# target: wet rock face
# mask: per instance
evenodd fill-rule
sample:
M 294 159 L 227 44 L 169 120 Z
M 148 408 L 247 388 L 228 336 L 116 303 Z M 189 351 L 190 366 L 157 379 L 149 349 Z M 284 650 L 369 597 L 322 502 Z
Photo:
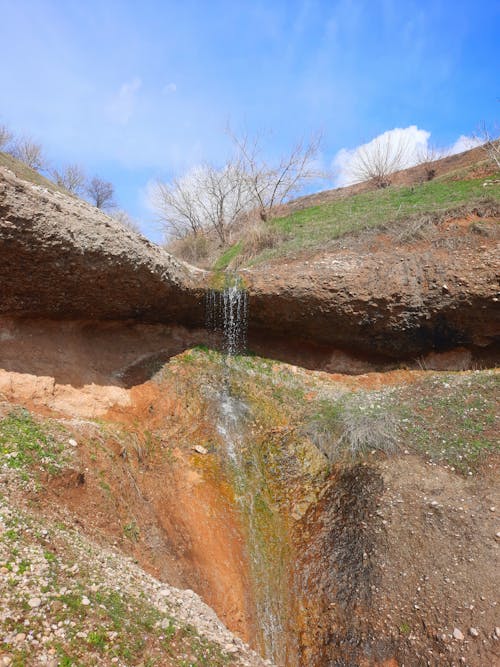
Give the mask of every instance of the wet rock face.
M 5 169 L 0 169 L 0 256 L 2 295 L 0 302 L 0 313 L 10 315 L 105 319 L 141 319 L 145 321 L 182 322 L 189 324 L 203 324 L 204 311 L 201 286 L 204 280 L 204 272 L 179 262 L 159 247 L 127 229 L 92 206 L 78 199 L 45 189 L 21 180 Z
M 305 517 L 296 535 L 298 561 L 294 578 L 294 590 L 297 602 L 296 616 L 300 627 L 298 664 L 331 665 L 356 664 L 368 654 L 377 660 L 386 659 L 393 654 L 393 647 L 376 640 L 370 624 L 372 593 L 378 578 L 375 554 L 380 537 L 379 525 L 375 517 L 376 508 L 384 487 L 382 477 L 374 466 L 356 464 L 343 469 L 332 481 L 322 499 Z

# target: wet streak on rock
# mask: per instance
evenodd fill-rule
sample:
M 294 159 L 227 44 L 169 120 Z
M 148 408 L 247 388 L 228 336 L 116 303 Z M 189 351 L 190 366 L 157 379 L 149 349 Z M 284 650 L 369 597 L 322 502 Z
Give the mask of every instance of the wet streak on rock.
M 379 642 L 372 631 L 370 622 L 371 614 L 372 589 L 377 583 L 376 552 L 380 545 L 379 521 L 376 515 L 377 504 L 384 487 L 380 473 L 373 466 L 356 464 L 341 471 L 331 484 L 320 502 L 305 516 L 297 536 L 299 559 L 295 569 L 294 586 L 297 602 L 296 614 L 300 625 L 300 649 L 299 664 L 321 666 L 358 666 L 363 659 L 382 660 L 394 654 L 393 647 L 386 641 Z

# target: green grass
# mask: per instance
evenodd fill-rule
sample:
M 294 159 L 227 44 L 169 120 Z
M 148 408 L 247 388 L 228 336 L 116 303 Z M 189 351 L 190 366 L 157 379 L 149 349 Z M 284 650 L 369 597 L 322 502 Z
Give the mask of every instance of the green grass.
M 213 267 L 213 270 L 217 271 L 221 271 L 227 268 L 234 258 L 240 254 L 243 248 L 243 245 L 241 241 L 239 241 L 231 246 L 218 258 Z
M 436 180 L 409 187 L 393 187 L 360 194 L 296 212 L 284 217 L 273 220 L 271 224 L 277 227 L 287 238 L 275 248 L 264 251 L 251 260 L 251 264 L 278 256 L 297 253 L 305 249 L 311 249 L 322 246 L 326 242 L 339 238 L 345 235 L 390 224 L 418 214 L 425 214 L 443 212 L 465 204 L 469 204 L 486 197 L 500 201 L 500 186 L 496 185 L 485 189 L 483 183 L 485 178 L 455 181 Z M 224 253 L 218 261 L 226 265 L 241 251 L 237 244 Z
M 6 417 L 0 421 L 0 462 L 13 469 L 40 468 L 54 475 L 64 462 L 63 445 L 57 442 L 53 436 L 36 422 L 27 410 L 21 409 L 12 412 Z

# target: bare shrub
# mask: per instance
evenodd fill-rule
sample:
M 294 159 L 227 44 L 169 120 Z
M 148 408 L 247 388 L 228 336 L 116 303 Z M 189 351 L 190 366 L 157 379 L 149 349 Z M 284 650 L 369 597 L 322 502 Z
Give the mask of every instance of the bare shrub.
M 177 239 L 168 244 L 167 248 L 169 252 L 183 260 L 196 265 L 209 257 L 209 242 L 205 234 L 189 234 L 180 239 Z
M 417 157 L 418 163 L 424 167 L 427 182 L 428 181 L 433 180 L 436 175 L 436 167 L 435 162 L 441 158 L 446 157 L 447 153 L 443 150 L 439 149 L 435 146 L 429 144 L 425 147 L 418 151 Z
M 353 401 L 346 404 L 342 419 L 343 425 L 343 433 L 339 441 L 339 447 L 345 446 L 353 458 L 375 449 L 389 454 L 395 452 L 397 448 L 397 424 L 395 419 L 388 409 L 374 410 L 361 401 Z M 370 395 L 365 396 L 370 400 Z
M 492 133 L 484 123 L 477 138 L 482 144 L 483 148 L 491 162 L 500 170 L 500 138 L 498 128 L 497 126 L 496 131 Z
M 37 171 L 42 171 L 46 169 L 47 165 L 47 161 L 44 155 L 42 145 L 27 137 L 24 137 L 14 142 L 13 146 L 8 151 L 11 155 L 25 164 L 29 167 Z
M 10 131 L 5 125 L 1 124 L 0 127 L 0 150 L 7 148 L 13 139 L 13 135 Z
M 385 405 L 380 392 L 358 394 L 349 394 L 338 401 L 324 408 L 322 412 L 309 422 L 304 432 L 324 455 L 332 462 L 338 461 L 344 457 L 356 458 L 372 450 L 378 450 L 390 455 L 397 450 L 398 425 L 394 416 L 390 411 L 390 405 Z
M 244 249 L 240 256 L 240 260 L 246 260 L 257 255 L 264 250 L 273 248 L 279 245 L 284 239 L 286 235 L 282 230 L 271 223 L 265 222 L 260 219 L 252 222 L 245 228 L 244 237 Z
M 395 228 L 393 234 L 397 242 L 403 243 L 417 239 L 425 239 L 436 226 L 436 216 L 429 214 L 417 214 L 405 220 Z
M 261 149 L 261 136 L 250 138 L 246 136 L 238 137 L 228 128 L 228 133 L 236 148 L 237 161 L 240 167 L 240 176 L 244 181 L 244 189 L 250 198 L 252 208 L 257 208 L 261 220 L 268 221 L 276 208 L 292 197 L 300 193 L 306 182 L 325 176 L 317 168 L 316 161 L 321 143 L 321 134 L 314 135 L 307 141 L 301 140 L 294 145 L 291 150 L 283 155 L 277 162 L 266 160 Z
M 368 143 L 361 146 L 356 150 L 349 168 L 350 176 L 353 182 L 373 181 L 377 188 L 387 188 L 391 183 L 391 175 L 408 165 L 411 150 L 408 140 L 403 136 L 395 137 L 388 133 L 384 133 Z
M 210 164 L 206 163 L 191 170 L 185 176 L 170 183 L 158 182 L 153 194 L 153 204 L 161 221 L 170 237 L 176 239 L 202 234 L 208 229 L 212 229 L 217 235 L 222 245 L 226 244 L 230 228 L 241 214 L 249 209 L 249 197 L 245 190 L 245 184 L 241 175 L 239 163 L 235 160 L 230 160 L 220 169 Z
M 78 164 L 70 164 L 58 169 L 52 169 L 50 173 L 52 178 L 56 184 L 64 188 L 70 192 L 77 195 L 83 194 L 85 188 L 86 176 L 84 170 Z

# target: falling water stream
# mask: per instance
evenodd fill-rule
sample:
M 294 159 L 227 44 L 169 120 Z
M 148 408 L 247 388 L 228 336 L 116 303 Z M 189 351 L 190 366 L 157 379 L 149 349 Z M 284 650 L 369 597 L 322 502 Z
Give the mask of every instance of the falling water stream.
M 222 337 L 224 351 L 227 356 L 222 388 L 214 394 L 214 400 L 217 413 L 217 430 L 224 445 L 227 457 L 224 463 L 227 473 L 231 477 L 236 501 L 247 528 L 247 542 L 252 578 L 256 583 L 255 600 L 261 635 L 261 649 L 267 656 L 279 661 L 285 652 L 281 604 L 276 595 L 277 584 L 275 572 L 270 571 L 267 545 L 263 543 L 256 504 L 265 483 L 260 461 L 252 447 L 245 447 L 244 433 L 250 416 L 249 406 L 231 391 L 231 367 L 230 358 L 245 351 L 247 339 L 248 311 L 248 296 L 239 279 L 231 279 L 232 284 L 221 290 L 208 290 L 206 297 L 206 325 L 209 330 Z
M 206 325 L 208 330 L 212 332 L 222 334 L 224 342 L 224 351 L 229 355 L 233 356 L 244 351 L 246 347 L 247 339 L 248 309 L 248 294 L 239 281 L 234 280 L 232 285 L 221 290 L 209 289 L 206 295 Z

